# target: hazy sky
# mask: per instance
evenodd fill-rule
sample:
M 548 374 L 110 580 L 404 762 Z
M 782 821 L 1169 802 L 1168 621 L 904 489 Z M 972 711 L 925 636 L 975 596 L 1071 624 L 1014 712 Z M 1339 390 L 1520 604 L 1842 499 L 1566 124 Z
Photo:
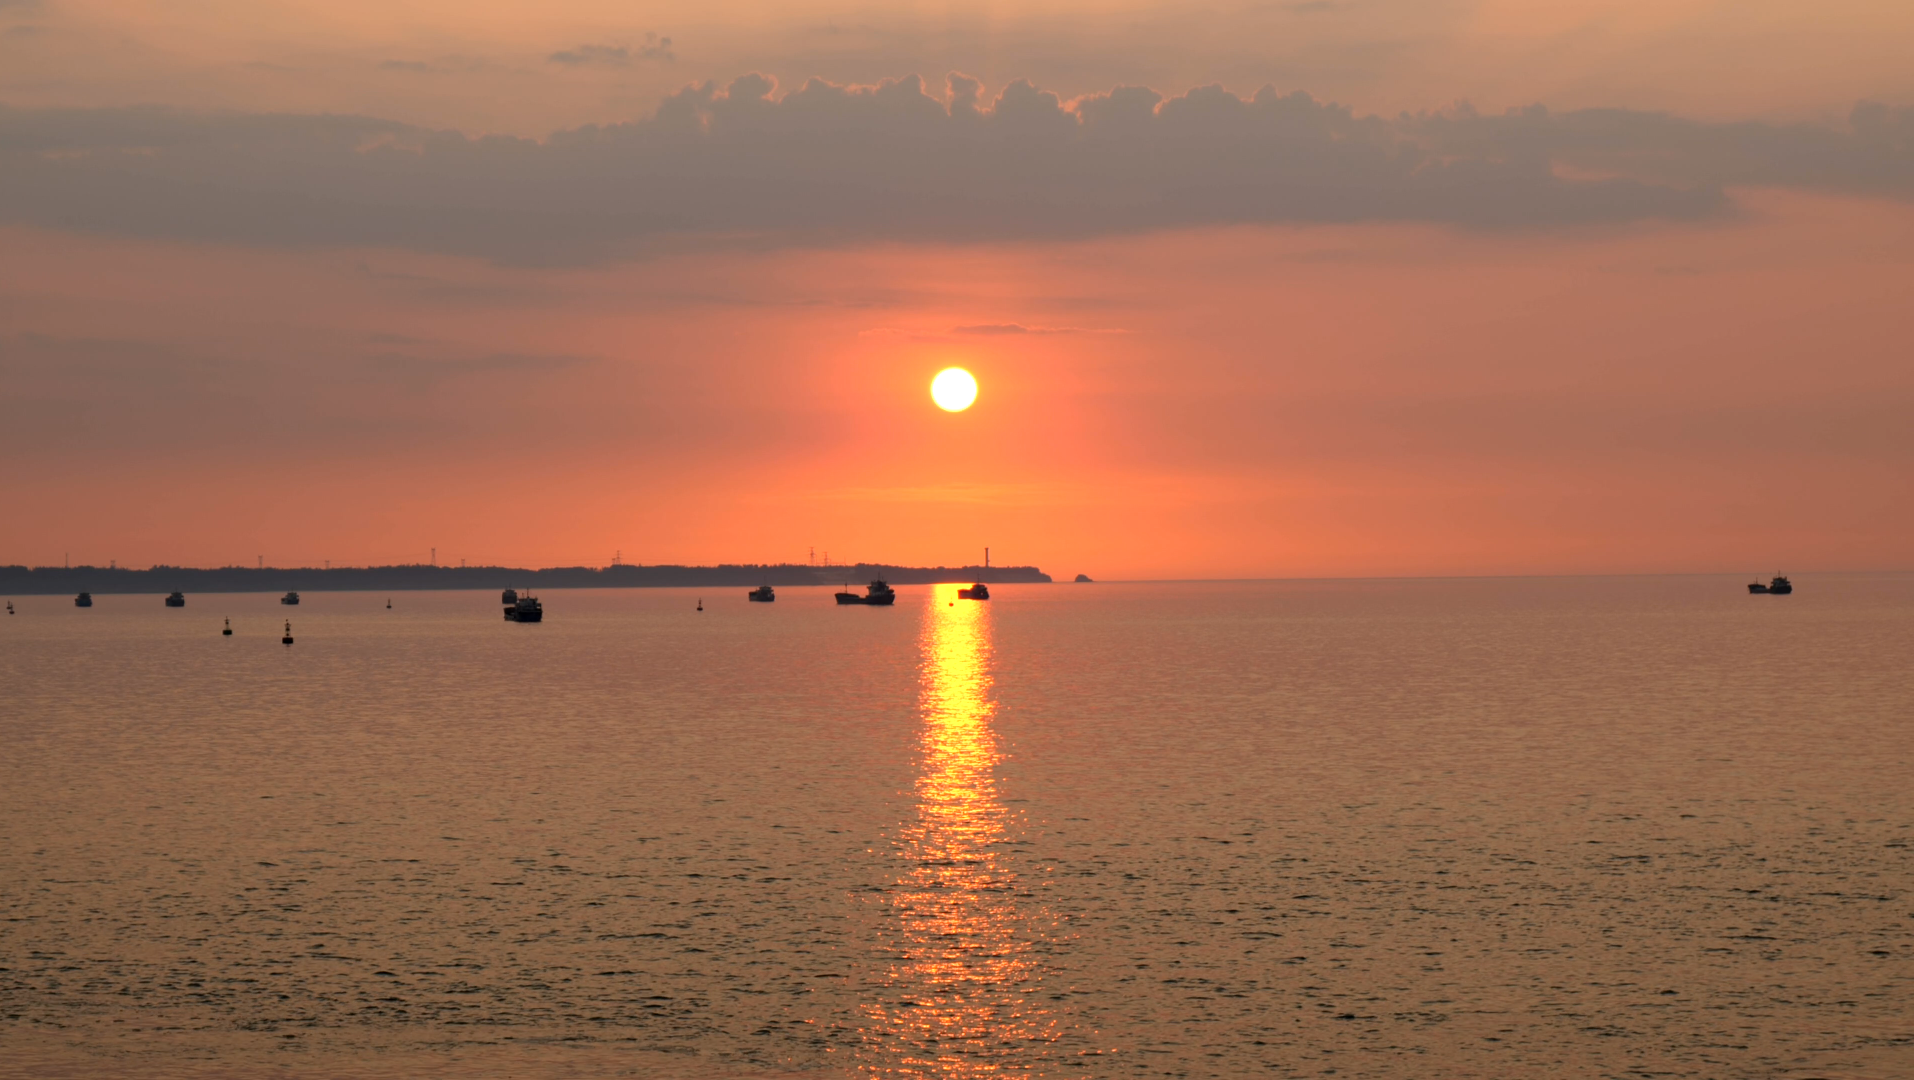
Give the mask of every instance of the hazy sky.
M 1883 3 L 1491 3 L 1336 0 L 1231 4 L 358 3 L 0 2 L 0 562 L 351 563 L 442 559 L 540 564 L 802 560 L 810 546 L 841 560 L 1025 562 L 1098 577 L 1909 568 L 1914 557 L 1914 6 Z M 978 374 L 979 404 L 954 417 L 931 406 L 928 379 L 949 363 Z

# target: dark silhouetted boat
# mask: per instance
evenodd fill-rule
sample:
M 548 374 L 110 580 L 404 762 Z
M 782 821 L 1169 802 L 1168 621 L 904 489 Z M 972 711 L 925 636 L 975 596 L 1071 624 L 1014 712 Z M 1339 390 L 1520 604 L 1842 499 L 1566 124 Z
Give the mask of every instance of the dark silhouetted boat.
M 1768 593 L 1776 595 L 1787 595 L 1792 593 L 1793 589 L 1792 584 L 1786 576 L 1777 576 L 1772 579 L 1767 589 Z
M 895 593 L 887 583 L 882 580 L 875 580 L 867 587 L 867 594 L 863 596 L 847 591 L 841 591 L 835 594 L 837 605 L 847 605 L 891 606 L 895 601 Z
M 517 591 L 509 588 L 504 590 L 501 595 L 501 602 L 506 605 L 511 605 L 516 603 L 518 599 Z
M 961 588 L 958 592 L 959 598 L 975 600 L 988 600 L 990 596 L 987 586 L 982 583 L 976 583 L 968 588 Z
M 538 600 L 530 595 L 518 595 L 514 593 L 514 601 L 504 609 L 504 620 L 525 623 L 542 622 L 542 606 Z
M 752 602 L 774 602 L 776 597 L 772 586 L 766 585 L 761 585 L 747 594 L 747 599 Z
M 93 604 L 93 599 L 90 592 L 81 592 L 76 597 L 74 602 L 76 607 L 90 608 Z
M 290 591 L 280 598 L 281 605 L 291 605 L 295 606 L 301 603 L 298 591 Z
M 1769 591 L 1769 586 L 1758 581 L 1748 584 L 1748 592 L 1751 594 L 1767 594 Z
M 186 603 L 186 598 L 182 592 L 175 591 L 165 598 L 165 606 L 170 607 L 184 607 Z

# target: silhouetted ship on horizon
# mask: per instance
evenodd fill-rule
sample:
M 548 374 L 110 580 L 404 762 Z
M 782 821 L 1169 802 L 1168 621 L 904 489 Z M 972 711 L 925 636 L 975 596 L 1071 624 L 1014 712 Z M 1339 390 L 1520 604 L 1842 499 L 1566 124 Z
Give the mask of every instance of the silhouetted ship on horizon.
M 959 598 L 975 600 L 988 600 L 990 596 L 988 588 L 984 583 L 978 582 L 967 588 L 960 588 L 958 592 Z
M 1758 581 L 1748 584 L 1748 590 L 1750 594 L 1790 595 L 1793 591 L 1792 584 L 1786 576 L 1776 576 L 1765 586 Z
M 747 594 L 747 599 L 752 602 L 774 602 L 776 598 L 773 587 L 769 585 L 761 585 Z
M 166 607 L 184 607 L 186 602 L 185 596 L 182 592 L 176 591 L 166 597 L 164 602 Z
M 299 593 L 295 591 L 288 591 L 280 600 L 281 605 L 297 605 L 301 602 Z
M 868 586 L 866 595 L 861 597 L 849 591 L 841 591 L 835 594 L 836 603 L 840 605 L 856 605 L 889 606 L 895 603 L 895 594 L 891 587 L 883 580 L 875 580 Z
M 76 607 L 84 607 L 89 608 L 94 605 L 91 592 L 80 592 L 75 598 L 74 602 Z
M 529 594 L 519 595 L 513 590 L 506 590 L 502 597 L 511 597 L 504 609 L 504 620 L 524 623 L 535 622 L 542 622 L 542 606 L 538 600 Z

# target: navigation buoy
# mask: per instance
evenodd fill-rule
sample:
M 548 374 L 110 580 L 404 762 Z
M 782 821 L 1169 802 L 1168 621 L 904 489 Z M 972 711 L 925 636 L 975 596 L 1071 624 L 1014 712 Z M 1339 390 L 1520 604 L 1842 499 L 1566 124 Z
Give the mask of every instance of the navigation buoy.
M 386 604 L 386 608 L 389 610 L 393 607 L 389 597 Z
M 225 625 L 222 631 L 222 636 L 232 636 L 233 632 L 230 623 L 230 618 L 225 618 Z
M 290 646 L 294 643 L 294 639 L 290 627 L 289 619 L 285 624 L 284 636 L 281 638 L 284 645 Z
M 701 596 L 698 600 L 696 610 L 701 612 L 703 610 Z

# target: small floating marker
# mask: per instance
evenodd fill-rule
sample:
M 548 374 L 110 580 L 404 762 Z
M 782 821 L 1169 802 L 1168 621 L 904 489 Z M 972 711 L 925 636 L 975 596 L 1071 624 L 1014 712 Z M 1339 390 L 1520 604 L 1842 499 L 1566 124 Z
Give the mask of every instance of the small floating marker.
M 7 612 L 10 616 L 14 614 L 14 607 L 12 601 L 7 601 Z
M 284 645 L 290 646 L 294 643 L 289 620 L 285 624 L 284 636 L 281 638 Z
M 701 596 L 698 600 L 696 610 L 701 612 L 703 610 Z
M 233 631 L 230 625 L 230 618 L 226 618 L 224 627 L 222 631 L 222 636 L 232 636 Z
M 389 597 L 385 606 L 389 611 L 392 607 L 392 604 Z

